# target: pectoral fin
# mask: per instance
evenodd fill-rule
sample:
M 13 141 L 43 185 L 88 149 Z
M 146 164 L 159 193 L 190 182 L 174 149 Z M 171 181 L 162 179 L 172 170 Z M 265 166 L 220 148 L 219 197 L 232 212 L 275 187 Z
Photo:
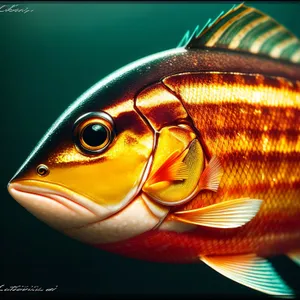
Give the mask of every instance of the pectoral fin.
M 241 226 L 245 224 L 251 220 L 255 216 L 259 210 L 262 203 L 262 200 L 246 198 L 239 199 L 231 200 L 215 204 L 205 207 L 197 209 L 192 210 L 180 211 L 174 213 L 174 219 L 179 220 L 183 222 L 209 227 L 222 228 L 236 228 Z
M 161 204 L 168 206 L 176 205 L 184 203 L 190 200 L 195 194 L 205 162 L 203 151 L 199 142 L 191 133 L 188 129 L 178 127 L 176 132 L 164 127 L 159 137 L 157 148 L 155 153 L 153 165 L 149 178 L 144 184 L 143 191 L 154 200 Z M 173 132 L 177 134 L 172 136 Z M 169 143 L 166 145 L 165 140 Z M 169 150 L 174 149 L 172 152 Z
M 225 276 L 239 283 L 259 291 L 272 295 L 289 297 L 290 298 L 294 296 L 294 293 L 279 276 L 269 261 L 254 254 L 245 254 L 247 255 L 224 256 L 203 256 L 198 258 L 202 261 L 215 270 Z
M 222 168 L 220 160 L 215 156 L 209 161 L 209 163 L 201 175 L 199 182 L 199 190 L 206 190 L 204 189 L 210 190 L 216 192 L 218 189 L 221 179 L 223 175 L 223 168 Z
M 188 149 L 187 149 L 181 153 L 178 151 L 174 151 L 166 160 L 160 167 L 147 181 L 144 187 L 146 189 L 155 184 L 160 182 L 169 181 L 174 181 L 187 179 L 188 175 L 188 170 L 187 166 L 183 161 L 188 151 Z

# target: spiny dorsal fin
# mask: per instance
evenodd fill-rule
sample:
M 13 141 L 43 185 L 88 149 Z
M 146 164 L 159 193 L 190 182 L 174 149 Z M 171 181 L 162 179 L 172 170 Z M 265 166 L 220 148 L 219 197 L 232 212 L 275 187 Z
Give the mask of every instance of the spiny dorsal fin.
M 290 61 L 296 63 L 300 63 L 300 40 L 272 18 L 253 8 L 245 6 L 242 2 L 242 4 L 235 6 L 225 14 L 223 12 L 213 21 L 209 20 L 200 31 L 198 25 L 193 33 L 187 32 L 177 47 L 194 48 L 204 48 L 208 47 L 228 49 L 266 55 L 273 58 L 277 58 Z

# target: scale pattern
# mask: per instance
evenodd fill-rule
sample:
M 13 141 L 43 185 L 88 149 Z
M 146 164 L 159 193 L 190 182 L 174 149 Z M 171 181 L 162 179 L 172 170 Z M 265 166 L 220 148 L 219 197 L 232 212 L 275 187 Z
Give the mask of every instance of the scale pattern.
M 186 210 L 198 208 L 233 199 L 248 197 L 264 200 L 260 210 L 251 221 L 242 227 L 231 229 L 221 229 L 199 226 L 192 231 L 180 232 L 173 232 L 154 230 L 120 243 L 100 246 L 102 248 L 128 256 L 155 261 L 190 262 L 197 260 L 199 255 L 230 255 L 248 253 L 255 253 L 261 256 L 270 256 L 300 249 L 300 82 L 292 82 L 283 78 L 267 77 L 257 74 L 219 73 L 188 73 L 167 77 L 163 82 L 181 101 L 199 131 L 201 143 L 208 158 L 215 155 L 220 158 L 224 171 L 219 189 L 216 193 L 208 191 L 200 192 L 197 197 L 174 210 Z
M 197 74 L 184 74 L 167 78 L 163 81 L 182 101 L 200 133 L 203 144 L 209 157 L 216 155 L 221 159 L 225 172 L 217 193 L 207 192 L 202 192 L 193 200 L 179 209 L 193 209 L 223 201 L 245 197 L 260 199 L 264 201 L 260 210 L 256 217 L 248 224 L 239 229 L 239 236 L 256 238 L 265 236 L 268 240 L 270 235 L 279 236 L 286 234 L 287 240 L 290 235 L 300 236 L 300 87 L 300 82 L 292 82 L 287 79 L 255 75 L 220 73 L 199 73 Z M 300 239 L 296 240 L 300 248 Z M 257 242 L 257 247 L 262 244 Z

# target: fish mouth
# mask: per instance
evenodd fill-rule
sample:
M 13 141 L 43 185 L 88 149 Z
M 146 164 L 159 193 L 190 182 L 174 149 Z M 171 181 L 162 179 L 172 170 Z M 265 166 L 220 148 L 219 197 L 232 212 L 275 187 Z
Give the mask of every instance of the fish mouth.
M 23 180 L 19 181 L 13 181 L 8 184 L 8 191 L 15 200 L 36 217 L 51 226 L 58 229 L 63 230 L 85 225 L 88 223 L 93 222 L 100 221 L 108 217 L 112 212 L 107 208 L 98 204 L 83 196 L 72 191 L 65 187 L 59 185 L 46 182 L 42 182 L 37 180 Z

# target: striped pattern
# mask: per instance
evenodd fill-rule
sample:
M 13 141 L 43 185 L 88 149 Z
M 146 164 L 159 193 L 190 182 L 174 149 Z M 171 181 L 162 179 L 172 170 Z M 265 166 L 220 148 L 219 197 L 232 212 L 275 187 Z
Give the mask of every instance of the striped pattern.
M 241 251 L 284 251 L 280 249 L 292 242 L 291 236 L 296 234 L 298 246 L 300 242 L 300 103 L 300 84 L 282 78 L 268 77 L 257 75 L 220 73 L 202 73 L 173 75 L 163 81 L 182 102 L 199 132 L 202 146 L 209 157 L 217 156 L 221 161 L 224 169 L 224 173 L 217 193 L 201 192 L 181 209 L 188 210 L 199 208 L 229 200 L 247 197 L 255 199 L 262 199 L 263 203 L 259 212 L 253 220 L 241 228 L 236 237 L 239 243 L 226 237 L 226 233 L 220 235 L 228 245 L 222 247 L 218 244 L 201 250 L 208 254 L 228 254 Z
M 212 105 L 222 105 L 239 102 L 239 106 L 243 104 L 258 105 L 258 112 L 263 106 L 274 107 L 278 110 L 280 108 L 296 108 L 300 109 L 300 81 L 291 81 L 287 79 L 278 77 L 268 77 L 258 74 L 225 73 L 217 72 L 199 72 L 189 75 L 175 75 L 164 79 L 164 83 L 177 82 L 178 86 L 174 87 L 184 99 L 188 99 L 189 105 L 197 105 L 201 104 Z
M 220 73 L 185 73 L 164 78 L 163 82 L 181 101 L 199 132 L 202 146 L 210 156 L 216 155 L 222 162 L 224 173 L 217 193 L 202 191 L 195 199 L 174 210 L 190 210 L 229 200 L 247 197 L 264 200 L 261 208 L 255 218 L 241 228 L 217 229 L 200 226 L 190 231 L 183 232 L 152 230 L 122 242 L 103 245 L 99 245 L 102 249 L 136 258 L 164 262 L 186 262 L 197 261 L 199 256 L 213 256 L 255 253 L 261 256 L 268 256 L 293 252 L 300 248 L 300 98 L 300 84 L 282 78 L 266 77 L 259 75 Z M 172 223 L 172 215 L 164 221 Z
M 190 37 L 188 31 L 178 46 L 184 46 L 187 48 L 198 48 L 209 47 L 222 48 L 247 52 L 265 55 L 273 58 L 287 60 L 296 63 L 300 63 L 300 42 L 298 38 L 291 33 L 284 27 L 276 22 L 275 20 L 259 11 L 242 4 L 233 8 L 225 14 L 222 13 L 213 23 L 209 21 L 200 32 L 197 27 L 193 34 Z

